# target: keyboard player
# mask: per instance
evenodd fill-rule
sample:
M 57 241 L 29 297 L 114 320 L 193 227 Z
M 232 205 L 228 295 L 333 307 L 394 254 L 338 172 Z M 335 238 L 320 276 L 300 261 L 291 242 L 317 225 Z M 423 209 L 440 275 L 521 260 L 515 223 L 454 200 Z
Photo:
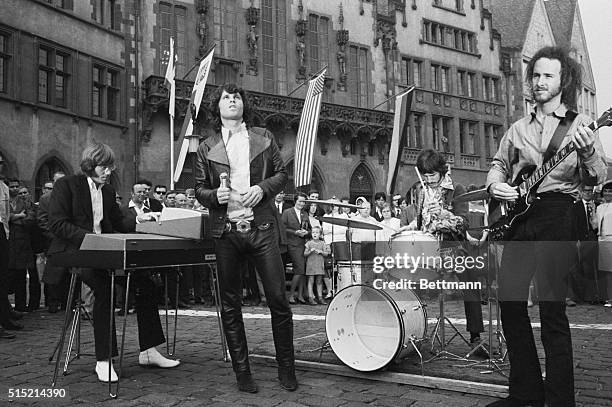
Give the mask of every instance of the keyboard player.
M 123 216 L 116 202 L 114 189 L 108 182 L 114 168 L 115 157 L 111 147 L 102 143 L 97 143 L 88 147 L 83 151 L 80 167 L 83 173 L 62 178 L 55 184 L 49 207 L 49 221 L 50 229 L 54 236 L 49 249 L 50 278 L 60 280 L 65 269 L 53 267 L 53 255 L 78 250 L 86 234 L 93 233 L 131 232 L 135 230 L 136 218 L 140 222 L 154 219 L 151 214 L 143 213 L 133 217 Z M 154 294 L 154 287 L 148 273 L 134 273 L 134 283 L 136 287 L 136 305 L 140 348 L 139 365 L 165 368 L 171 368 L 179 365 L 180 361 L 167 359 L 158 352 L 155 347 L 165 342 Z M 117 376 L 108 357 L 108 341 L 110 305 L 110 277 L 106 270 L 83 269 L 79 270 L 82 281 L 92 288 L 95 298 L 93 316 L 96 361 L 96 373 L 100 381 L 108 383 L 110 370 L 111 381 L 117 381 Z M 116 335 L 112 336 L 113 357 L 117 355 Z

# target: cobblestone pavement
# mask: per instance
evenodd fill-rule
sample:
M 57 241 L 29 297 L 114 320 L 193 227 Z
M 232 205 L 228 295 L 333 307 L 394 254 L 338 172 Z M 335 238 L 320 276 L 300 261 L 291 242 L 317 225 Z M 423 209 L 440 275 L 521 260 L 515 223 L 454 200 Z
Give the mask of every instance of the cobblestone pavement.
M 252 369 L 261 391 L 254 395 L 237 392 L 231 365 L 221 360 L 218 325 L 212 308 L 198 307 L 200 315 L 180 316 L 176 354 L 183 361 L 178 368 L 170 370 L 144 369 L 137 366 L 138 351 L 135 315 L 129 315 L 126 344 L 126 352 L 119 396 L 118 400 L 109 400 L 107 385 L 98 382 L 93 371 L 94 365 L 92 327 L 85 322 L 82 329 L 82 357 L 71 364 L 69 375 L 59 378 L 58 388 L 67 390 L 64 399 L 26 398 L 9 398 L 9 389 L 45 389 L 50 387 L 54 367 L 48 363 L 48 358 L 57 341 L 63 314 L 49 314 L 45 311 L 30 313 L 23 320 L 26 329 L 17 332 L 17 339 L 0 341 L 0 405 L 48 405 L 179 406 L 343 406 L 347 407 L 368 406 L 482 406 L 496 399 L 489 397 L 364 379 L 360 379 L 298 369 L 299 389 L 292 393 L 281 390 L 276 379 L 276 368 L 255 360 Z M 568 310 L 573 334 L 576 387 L 578 406 L 612 406 L 612 356 L 610 352 L 610 336 L 612 332 L 612 312 L 602 307 L 582 305 Z M 244 307 L 247 335 L 251 350 L 272 342 L 269 319 L 254 314 L 268 314 L 264 307 Z M 312 327 L 322 322 L 326 307 L 299 305 L 294 307 L 296 336 L 312 331 Z M 459 323 L 463 317 L 463 304 L 457 301 L 447 302 L 447 314 Z M 538 323 L 537 306 L 531 309 L 532 321 Z M 437 312 L 430 310 L 430 317 Z

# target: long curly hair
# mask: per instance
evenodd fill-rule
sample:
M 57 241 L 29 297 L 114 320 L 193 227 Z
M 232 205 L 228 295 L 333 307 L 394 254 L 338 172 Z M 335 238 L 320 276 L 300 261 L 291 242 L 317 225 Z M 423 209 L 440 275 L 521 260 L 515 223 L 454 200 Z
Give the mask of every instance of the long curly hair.
M 561 66 L 561 76 L 560 80 L 562 93 L 561 100 L 569 109 L 576 109 L 578 92 L 581 88 L 582 84 L 582 68 L 580 64 L 570 57 L 569 52 L 566 48 L 554 46 L 545 47 L 536 52 L 536 53 L 528 63 L 526 71 L 525 82 L 530 92 L 532 92 L 532 77 L 535 64 L 539 59 L 543 58 L 560 61 Z
M 214 130 L 218 132 L 221 130 L 222 125 L 219 107 L 219 103 L 223 91 L 232 94 L 238 93 L 241 96 L 243 104 L 243 120 L 247 127 L 250 127 L 253 110 L 245 89 L 239 87 L 233 83 L 225 83 L 214 91 L 211 95 L 209 101 L 209 110 L 212 116 L 212 122 Z

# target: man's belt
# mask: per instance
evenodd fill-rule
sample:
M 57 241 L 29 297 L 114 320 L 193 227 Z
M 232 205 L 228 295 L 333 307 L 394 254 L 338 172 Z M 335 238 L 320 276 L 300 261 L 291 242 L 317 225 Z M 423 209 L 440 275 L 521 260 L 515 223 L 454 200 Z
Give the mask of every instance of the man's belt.
M 248 233 L 251 229 L 256 228 L 259 230 L 265 230 L 269 229 L 273 224 L 269 222 L 257 224 L 253 221 L 245 220 L 240 220 L 238 221 L 227 221 L 225 229 L 226 232 L 235 231 L 241 233 Z

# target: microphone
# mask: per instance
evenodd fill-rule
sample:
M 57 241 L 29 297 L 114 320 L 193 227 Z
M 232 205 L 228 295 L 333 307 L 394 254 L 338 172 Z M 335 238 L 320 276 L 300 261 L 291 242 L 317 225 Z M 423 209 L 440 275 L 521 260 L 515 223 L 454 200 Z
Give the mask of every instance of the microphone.
M 219 175 L 220 179 L 220 188 L 228 188 L 228 174 L 225 172 L 224 172 Z

